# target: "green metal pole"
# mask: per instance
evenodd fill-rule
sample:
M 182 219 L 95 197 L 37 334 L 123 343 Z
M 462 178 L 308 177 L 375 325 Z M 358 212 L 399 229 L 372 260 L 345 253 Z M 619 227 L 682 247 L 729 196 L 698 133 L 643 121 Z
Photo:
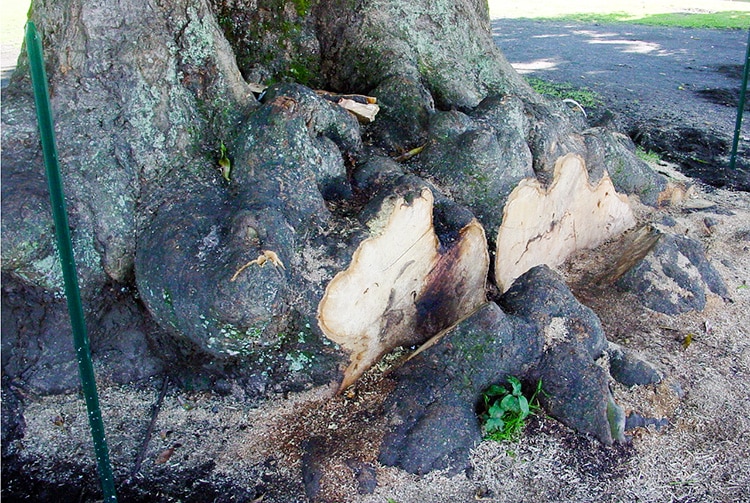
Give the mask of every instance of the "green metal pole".
M 747 87 L 748 83 L 748 74 L 750 71 L 750 30 L 748 30 L 748 38 L 742 83 L 740 91 L 737 115 L 732 146 L 730 157 L 730 170 L 734 171 L 736 162 L 736 158 L 742 121 Z
M 90 351 L 90 346 L 85 323 L 72 247 L 62 183 L 58 163 L 52 116 L 41 42 L 33 22 L 29 21 L 26 27 L 26 44 L 34 93 L 38 123 L 49 189 L 58 247 L 62 268 L 65 291 L 82 387 L 88 412 L 88 416 L 102 489 L 105 503 L 116 503 L 117 499 L 101 413 Z

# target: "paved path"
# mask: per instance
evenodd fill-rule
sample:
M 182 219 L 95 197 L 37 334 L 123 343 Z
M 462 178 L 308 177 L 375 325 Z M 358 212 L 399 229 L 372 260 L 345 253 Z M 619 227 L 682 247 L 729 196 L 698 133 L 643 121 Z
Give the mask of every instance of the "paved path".
M 0 46 L 0 87 L 5 88 L 10 77 L 16 66 L 17 59 L 20 51 L 20 44 L 16 45 L 8 45 L 4 44 Z
M 741 74 L 749 32 L 742 30 L 718 30 L 654 27 L 622 24 L 604 25 L 588 25 L 566 22 L 547 22 L 513 19 L 493 20 L 495 40 L 512 64 L 521 72 L 555 82 L 567 82 L 576 86 L 587 87 L 603 96 L 608 105 L 622 113 L 620 126 L 629 127 L 636 122 L 652 121 L 658 124 L 677 124 L 704 129 L 731 138 L 736 120 L 736 102 L 741 84 Z M 723 104 L 714 103 L 702 96 L 708 90 L 719 90 L 709 93 L 719 97 Z M 745 141 L 750 141 L 750 113 L 742 130 Z
M 24 36 L 24 27 L 28 11 L 29 11 L 30 0 L 2 0 L 2 10 L 0 16 L 0 40 L 2 40 L 2 44 L 0 44 L 0 67 L 1 87 L 5 87 L 16 64 L 18 56 Z
M 600 14 L 623 13 L 638 17 L 664 13 L 699 13 L 733 11 L 750 11 L 750 4 L 745 0 L 608 0 L 604 2 L 600 0 L 577 0 L 573 2 L 566 0 L 552 0 L 520 2 L 516 0 L 488 0 L 490 15 L 492 19 L 501 18 L 527 18 L 531 19 L 556 17 L 580 13 L 596 13 Z

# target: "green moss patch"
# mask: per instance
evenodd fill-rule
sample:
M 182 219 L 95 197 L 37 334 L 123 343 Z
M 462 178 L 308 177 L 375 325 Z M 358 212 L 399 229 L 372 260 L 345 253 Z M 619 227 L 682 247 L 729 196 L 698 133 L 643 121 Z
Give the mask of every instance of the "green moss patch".
M 537 93 L 562 99 L 572 99 L 585 108 L 595 107 L 602 104 L 603 100 L 597 93 L 586 88 L 580 88 L 568 83 L 560 83 L 552 82 L 535 77 L 527 77 L 526 80 Z

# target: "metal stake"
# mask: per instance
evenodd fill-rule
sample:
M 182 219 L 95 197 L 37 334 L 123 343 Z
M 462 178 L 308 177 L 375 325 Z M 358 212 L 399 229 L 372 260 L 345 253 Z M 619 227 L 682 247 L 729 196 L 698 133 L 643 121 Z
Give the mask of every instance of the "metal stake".
M 742 83 L 740 91 L 736 122 L 734 132 L 732 147 L 730 157 L 730 163 L 729 167 L 731 171 L 734 171 L 736 162 L 736 158 L 742 121 L 748 80 L 748 74 L 750 71 L 750 30 L 748 30 L 748 40 L 745 59 Z
M 57 242 L 62 269 L 66 297 L 79 369 L 79 374 L 87 408 L 90 428 L 93 440 L 99 475 L 105 503 L 116 503 L 117 499 L 114 487 L 113 477 L 100 409 L 87 332 L 81 300 L 62 184 L 58 163 L 58 158 L 41 41 L 33 22 L 29 21 L 26 27 L 26 44 L 35 99 L 37 116 L 55 227 Z

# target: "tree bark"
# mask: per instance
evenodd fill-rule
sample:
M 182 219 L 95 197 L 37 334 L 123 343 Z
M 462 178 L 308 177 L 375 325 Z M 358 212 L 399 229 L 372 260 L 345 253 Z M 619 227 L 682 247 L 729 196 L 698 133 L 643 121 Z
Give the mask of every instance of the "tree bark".
M 556 162 L 564 155 L 576 153 L 592 185 L 610 177 L 615 188 L 654 205 L 667 185 L 635 156 L 629 139 L 602 128 L 590 128 L 578 113 L 534 93 L 493 44 L 486 3 L 478 0 L 259 0 L 251 2 L 224 0 L 119 0 L 35 1 L 31 15 L 43 37 L 62 167 L 83 290 L 95 325 L 124 297 L 149 311 L 130 310 L 137 323 L 158 326 L 145 331 L 163 347 L 167 339 L 181 354 L 262 379 L 261 389 L 291 389 L 339 378 L 349 355 L 326 338 L 334 317 L 354 316 L 343 303 L 331 313 L 319 307 L 331 280 L 351 265 L 356 250 L 373 232 L 368 223 L 384 189 L 406 206 L 420 198 L 436 200 L 423 224 L 432 238 L 412 301 L 416 310 L 432 309 L 446 316 L 422 312 L 418 334 L 387 334 L 373 350 L 369 363 L 396 344 L 417 344 L 455 323 L 485 299 L 484 248 L 471 268 L 454 266 L 463 255 L 455 251 L 469 222 L 487 233 L 488 246 L 495 246 L 508 198 L 521 181 L 533 179 L 540 194 L 554 181 Z M 23 56 L 2 103 L 3 197 L 2 267 L 11 284 L 59 295 L 61 291 L 28 78 Z M 362 127 L 350 113 L 314 92 L 314 88 L 376 97 L 381 108 L 373 123 Z M 456 279 L 463 270 L 482 271 L 470 295 L 434 280 L 440 273 Z M 11 346 L 44 330 L 41 321 L 30 330 L 17 329 L 7 337 Z M 399 193 L 397 179 L 417 187 L 417 196 Z M 258 98 L 249 83 L 273 84 Z M 421 152 L 400 164 L 392 159 L 408 151 Z M 388 320 L 405 314 L 394 308 L 382 316 Z M 32 318 L 34 305 L 27 305 L 18 316 Z M 359 334 L 331 337 L 344 344 Z

